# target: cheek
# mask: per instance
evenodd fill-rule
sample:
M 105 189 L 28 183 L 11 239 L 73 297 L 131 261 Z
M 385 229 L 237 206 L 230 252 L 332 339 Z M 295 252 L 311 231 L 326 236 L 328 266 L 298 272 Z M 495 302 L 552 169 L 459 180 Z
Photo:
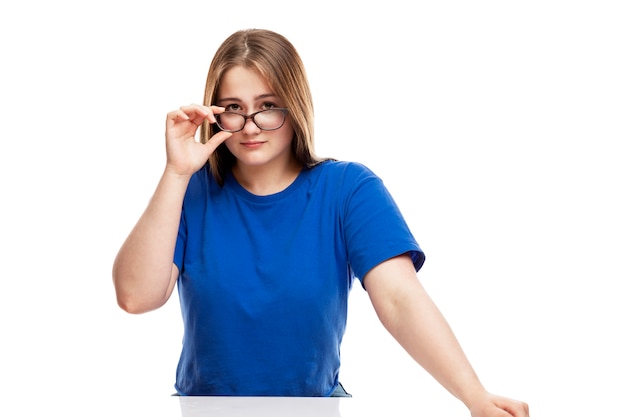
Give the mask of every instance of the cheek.
M 275 141 L 275 142 L 278 146 L 280 148 L 284 150 L 288 150 L 292 149 L 292 142 L 295 140 L 293 131 L 288 131 L 281 134 L 280 138 Z
M 295 132 L 289 120 L 288 119 L 280 130 L 279 130 L 281 137 L 285 141 L 290 143 L 295 137 Z

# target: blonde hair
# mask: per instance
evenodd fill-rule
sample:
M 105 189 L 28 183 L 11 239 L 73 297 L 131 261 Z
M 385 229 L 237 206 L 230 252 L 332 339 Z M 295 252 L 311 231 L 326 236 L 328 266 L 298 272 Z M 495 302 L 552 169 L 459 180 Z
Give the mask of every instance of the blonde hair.
M 311 92 L 303 63 L 296 49 L 284 36 L 268 30 L 258 29 L 239 30 L 229 36 L 217 50 L 210 65 L 205 88 L 204 105 L 208 106 L 216 104 L 219 85 L 224 73 L 234 66 L 241 66 L 258 71 L 267 81 L 274 93 L 283 100 L 288 109 L 294 131 L 292 150 L 296 160 L 305 167 L 311 167 L 322 161 L 314 154 L 314 112 Z M 226 174 L 232 167 L 235 162 L 235 158 L 225 145 L 221 144 L 211 156 L 208 161 L 212 174 L 221 186 Z M 201 128 L 200 140 L 205 143 L 218 131 L 216 126 L 205 122 Z

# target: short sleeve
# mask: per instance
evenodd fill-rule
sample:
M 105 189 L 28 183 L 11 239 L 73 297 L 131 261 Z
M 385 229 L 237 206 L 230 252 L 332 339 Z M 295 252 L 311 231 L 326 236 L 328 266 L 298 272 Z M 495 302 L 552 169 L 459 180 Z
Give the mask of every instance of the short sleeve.
M 175 247 L 174 258 L 173 262 L 177 267 L 179 271 L 182 271 L 182 268 L 185 250 L 186 238 L 186 224 L 184 214 L 181 217 L 177 239 Z
M 375 266 L 389 259 L 407 253 L 411 256 L 416 272 L 422 267 L 425 257 L 423 252 L 410 230 L 399 208 L 380 178 L 367 168 L 361 165 L 352 163 L 350 170 L 347 174 L 348 180 L 345 184 L 349 187 L 344 209 L 343 230 L 347 247 L 349 264 L 355 276 L 360 280 Z

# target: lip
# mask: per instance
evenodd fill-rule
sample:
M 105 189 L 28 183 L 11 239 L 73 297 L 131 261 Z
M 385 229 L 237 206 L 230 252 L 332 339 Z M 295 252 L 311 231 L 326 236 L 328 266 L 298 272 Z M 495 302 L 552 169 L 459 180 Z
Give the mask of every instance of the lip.
M 251 141 L 247 142 L 241 142 L 241 146 L 242 144 L 244 147 L 252 149 L 257 148 L 264 144 L 266 142 L 260 141 Z

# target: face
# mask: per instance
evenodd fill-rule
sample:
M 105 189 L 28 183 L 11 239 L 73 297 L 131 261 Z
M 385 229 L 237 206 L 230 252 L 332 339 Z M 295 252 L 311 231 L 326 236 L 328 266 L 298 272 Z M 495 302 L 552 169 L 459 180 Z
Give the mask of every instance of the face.
M 283 167 L 292 162 L 294 158 L 291 151 L 291 143 L 294 131 L 288 114 L 284 123 L 278 130 L 262 130 L 250 119 L 246 120 L 243 130 L 234 133 L 225 143 L 227 147 L 237 160 L 236 164 L 241 168 L 248 166 L 261 167 Z M 217 105 L 225 107 L 227 111 L 248 115 L 263 110 L 284 107 L 284 102 L 274 94 L 267 82 L 257 71 L 239 66 L 235 66 L 224 73 L 217 94 Z

